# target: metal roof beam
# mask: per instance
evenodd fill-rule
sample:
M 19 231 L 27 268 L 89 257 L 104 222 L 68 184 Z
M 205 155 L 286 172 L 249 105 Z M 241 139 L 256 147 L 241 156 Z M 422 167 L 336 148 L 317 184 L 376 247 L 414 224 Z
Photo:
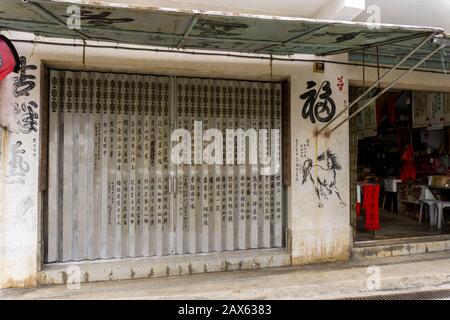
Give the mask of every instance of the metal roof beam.
M 180 48 L 187 37 L 189 37 L 190 32 L 192 31 L 196 24 L 199 18 L 199 15 L 194 15 L 192 18 L 192 19 L 184 34 L 182 40 L 181 38 L 177 45 L 177 48 Z
M 363 106 L 359 108 L 353 113 L 349 116 L 343 120 L 325 134 L 328 136 L 346 122 L 354 117 L 362 111 L 374 101 L 380 97 L 390 89 L 402 79 L 416 69 L 429 58 L 445 47 L 445 45 L 440 45 L 431 52 L 412 67 L 397 78 L 389 85 L 380 92 L 375 96 L 369 99 L 365 102 Z M 319 132 L 324 130 L 324 126 Z M 356 100 L 360 100 L 361 96 Z
M 386 41 L 382 41 L 374 43 L 367 45 L 356 46 L 352 49 L 344 50 L 337 50 L 319 53 L 316 55 L 321 56 L 334 55 L 344 53 L 349 53 L 351 52 L 374 47 L 381 46 L 393 43 L 411 40 L 424 37 L 424 33 L 419 33 L 409 36 L 404 36 L 393 39 Z M 436 34 L 437 33 L 433 33 L 430 35 L 435 36 Z
M 361 95 L 355 100 L 338 113 L 338 114 L 323 127 L 319 131 L 320 134 L 322 132 L 343 114 L 353 106 L 355 105 L 364 97 L 369 93 L 382 82 L 382 80 L 389 76 L 392 72 L 398 68 L 414 54 L 418 50 L 429 41 L 433 39 L 435 35 L 431 35 L 425 39 L 396 65 L 393 67 L 380 78 L 370 87 Z M 432 55 L 427 55 L 424 59 L 420 60 L 419 65 Z M 432 51 L 433 55 L 436 52 Z M 407 71 L 409 72 L 411 69 Z

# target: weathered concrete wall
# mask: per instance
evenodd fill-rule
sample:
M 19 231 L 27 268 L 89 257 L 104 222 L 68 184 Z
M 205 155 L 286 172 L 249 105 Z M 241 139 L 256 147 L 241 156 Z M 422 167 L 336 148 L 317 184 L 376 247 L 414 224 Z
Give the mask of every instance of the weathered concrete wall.
M 0 287 L 15 287 L 32 286 L 36 284 L 36 271 L 38 267 L 38 245 L 39 241 L 38 232 L 38 183 L 39 147 L 40 143 L 39 134 L 41 129 L 39 125 L 40 99 L 40 61 L 37 55 L 30 57 L 30 47 L 16 45 L 22 59 L 26 59 L 26 67 L 21 70 L 19 74 L 11 74 L 0 83 L 0 121 L 1 127 L 0 200 Z
M 2 125 L 11 128 L 17 124 L 13 103 L 35 101 L 40 104 L 40 80 L 41 64 L 79 69 L 132 72 L 265 80 L 289 80 L 290 85 L 291 125 L 291 187 L 287 190 L 288 200 L 285 206 L 290 237 L 288 241 L 293 263 L 297 264 L 348 258 L 351 241 L 349 223 L 348 128 L 344 125 L 329 138 L 317 138 L 313 132 L 324 123 L 312 123 L 311 117 L 303 118 L 302 111 L 305 101 L 299 97 L 307 91 L 307 82 L 313 80 L 316 84 L 313 89 L 319 90 L 324 81 L 329 81 L 331 93 L 329 98 L 336 104 L 336 113 L 342 108 L 348 94 L 346 67 L 341 65 L 327 65 L 324 73 L 312 73 L 312 62 L 297 63 L 273 61 L 272 69 L 268 60 L 206 56 L 111 49 L 86 48 L 84 66 L 82 62 L 83 51 L 81 47 L 53 46 L 41 44 L 34 45 L 23 43 L 17 45 L 20 56 L 30 57 L 28 62 L 38 66 L 38 70 L 28 70 L 27 74 L 36 75 L 35 86 L 30 95 L 17 98 L 12 94 L 14 74 L 2 83 L 1 100 L 3 113 L 1 117 Z M 30 166 L 24 177 L 25 183 L 8 184 L 7 177 L 12 157 L 7 148 L 2 151 L 3 165 L 2 169 L 0 227 L 1 250 L 0 255 L 0 286 L 31 286 L 35 284 L 38 254 L 40 212 L 38 208 L 38 190 L 39 142 L 40 118 L 37 122 L 38 132 L 22 133 L 17 130 L 3 136 L 9 149 L 18 141 L 22 141 L 19 157 Z M 319 177 L 330 189 L 321 189 L 317 197 L 314 183 Z M 33 35 L 21 33 L 9 33 L 11 39 L 34 39 Z M 330 161 L 335 158 L 340 167 L 330 169 Z M 343 76 L 342 91 L 338 87 L 340 76 Z M 325 159 L 317 158 L 325 151 Z M 304 165 L 307 173 L 303 182 Z M 336 196 L 338 191 L 342 201 Z M 51 41 L 66 41 L 51 39 Z

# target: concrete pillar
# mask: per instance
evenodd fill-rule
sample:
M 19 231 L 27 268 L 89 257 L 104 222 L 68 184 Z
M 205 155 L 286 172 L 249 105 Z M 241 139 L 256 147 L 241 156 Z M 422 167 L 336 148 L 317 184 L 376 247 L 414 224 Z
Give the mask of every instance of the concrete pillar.
M 292 80 L 291 97 L 291 185 L 289 207 L 291 217 L 289 226 L 290 242 L 293 264 L 301 264 L 348 259 L 351 240 L 349 190 L 349 152 L 348 123 L 342 126 L 329 137 L 315 135 L 316 131 L 328 122 L 322 122 L 314 115 L 304 118 L 302 112 L 306 111 L 305 100 L 299 97 L 312 89 L 319 90 L 320 86 L 328 81 L 330 93 L 329 98 L 334 101 L 336 115 L 344 106 L 348 98 L 348 80 L 343 67 L 336 65 L 326 64 L 324 73 L 305 72 Z M 319 97 L 311 108 L 324 101 Z M 324 93 L 323 86 L 319 95 Z M 309 81 L 311 88 L 307 89 Z
M 19 74 L 12 73 L 0 83 L 0 122 L 1 126 L 0 171 L 0 288 L 17 287 L 31 287 L 36 285 L 36 275 L 38 268 L 38 198 L 38 173 L 40 120 L 40 98 L 39 89 L 40 69 L 36 59 L 28 59 L 30 52 L 27 47 L 16 46 L 20 57 L 26 60 L 26 66 L 22 68 Z

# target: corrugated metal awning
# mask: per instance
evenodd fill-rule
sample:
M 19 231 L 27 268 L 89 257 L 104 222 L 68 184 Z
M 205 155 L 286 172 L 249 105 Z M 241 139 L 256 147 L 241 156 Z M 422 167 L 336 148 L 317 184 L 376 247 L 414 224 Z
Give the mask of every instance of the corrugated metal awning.
M 442 30 L 437 28 L 383 24 L 374 29 L 370 24 L 255 15 L 194 10 L 184 10 L 113 4 L 100 1 L 78 0 L 57 0 L 53 1 L 35 0 L 1 0 L 0 5 L 0 29 L 5 29 L 32 32 L 38 35 L 69 38 L 79 38 L 87 40 L 97 40 L 185 49 L 193 49 L 238 52 L 279 55 L 302 54 L 328 55 L 359 50 L 377 46 L 388 52 L 398 52 L 399 46 L 412 49 L 425 38 L 432 34 L 441 34 Z M 67 8 L 75 3 L 81 10 L 81 30 L 67 28 L 66 21 L 69 16 Z

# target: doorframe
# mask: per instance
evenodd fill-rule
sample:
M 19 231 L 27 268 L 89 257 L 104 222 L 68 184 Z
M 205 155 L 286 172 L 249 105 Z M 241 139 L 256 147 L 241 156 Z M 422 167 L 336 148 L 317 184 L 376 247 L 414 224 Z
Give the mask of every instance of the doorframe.
M 48 200 L 48 182 L 49 130 L 49 120 L 50 98 L 49 92 L 50 84 L 50 70 L 46 62 L 41 60 L 40 67 L 40 106 L 39 115 L 40 119 L 39 124 L 39 143 L 38 176 L 38 199 L 37 222 L 38 247 L 37 263 L 38 271 L 42 270 L 44 266 L 45 256 L 47 252 L 47 241 L 45 241 L 45 237 L 48 232 L 47 228 L 48 224 L 47 206 Z

